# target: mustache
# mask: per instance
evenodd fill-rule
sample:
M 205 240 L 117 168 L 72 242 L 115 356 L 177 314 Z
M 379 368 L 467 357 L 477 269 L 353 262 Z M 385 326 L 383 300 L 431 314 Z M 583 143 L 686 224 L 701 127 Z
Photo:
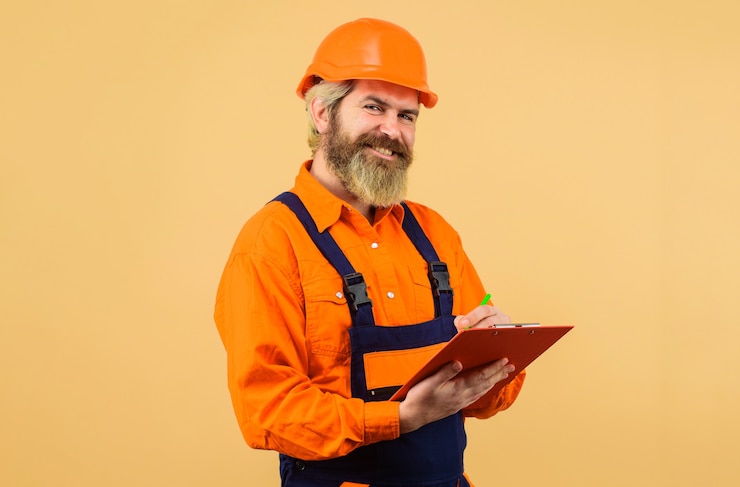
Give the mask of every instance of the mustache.
M 409 159 L 410 152 L 405 145 L 399 140 L 393 139 L 386 135 L 378 135 L 366 133 L 359 136 L 355 142 L 355 146 L 365 146 L 381 148 L 392 151 L 402 159 Z

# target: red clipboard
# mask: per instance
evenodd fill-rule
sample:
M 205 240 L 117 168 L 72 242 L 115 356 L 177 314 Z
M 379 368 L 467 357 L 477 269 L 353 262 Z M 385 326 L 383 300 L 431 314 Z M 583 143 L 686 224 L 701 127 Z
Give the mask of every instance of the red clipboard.
M 413 385 L 436 372 L 444 365 L 456 360 L 462 363 L 464 370 L 474 368 L 506 357 L 515 367 L 515 373 L 505 380 L 498 383 L 487 395 L 496 392 L 513 380 L 517 372 L 523 370 L 574 327 L 573 325 L 542 325 L 534 324 L 519 324 L 501 325 L 491 328 L 478 328 L 460 331 L 442 348 L 392 396 L 390 400 L 402 400 Z

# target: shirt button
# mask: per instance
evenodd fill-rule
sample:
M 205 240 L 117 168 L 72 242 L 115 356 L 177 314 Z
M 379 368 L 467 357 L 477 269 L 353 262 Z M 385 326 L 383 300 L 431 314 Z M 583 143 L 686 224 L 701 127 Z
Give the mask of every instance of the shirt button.
M 395 296 L 393 292 L 388 292 L 387 295 L 388 298 L 393 299 Z
M 373 242 L 372 244 L 371 242 L 371 248 L 376 249 L 380 246 L 379 245 L 377 242 Z
M 343 293 L 342 292 L 338 292 L 335 294 L 338 299 L 342 299 L 343 295 Z

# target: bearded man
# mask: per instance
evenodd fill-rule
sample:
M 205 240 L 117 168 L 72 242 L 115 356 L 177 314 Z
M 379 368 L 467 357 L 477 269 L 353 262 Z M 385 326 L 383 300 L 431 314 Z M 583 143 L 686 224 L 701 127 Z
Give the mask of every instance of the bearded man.
M 323 40 L 296 91 L 306 104 L 312 158 L 301 166 L 294 187 L 263 207 L 244 225 L 227 262 L 217 295 L 215 320 L 228 356 L 228 380 L 234 409 L 244 438 L 251 447 L 279 451 L 282 486 L 384 486 L 455 487 L 472 485 L 464 472 L 465 416 L 487 418 L 511 406 L 523 384 L 524 371 L 493 395 L 487 392 L 515 371 L 506 358 L 464 373 L 460 362 L 453 362 L 411 388 L 402 401 L 389 399 L 438 346 L 463 328 L 511 322 L 508 316 L 492 305 L 479 305 L 483 286 L 454 229 L 434 210 L 405 199 L 420 107 L 433 108 L 438 96 L 428 88 L 424 55 L 417 40 L 401 27 L 379 19 L 360 19 L 337 28 Z

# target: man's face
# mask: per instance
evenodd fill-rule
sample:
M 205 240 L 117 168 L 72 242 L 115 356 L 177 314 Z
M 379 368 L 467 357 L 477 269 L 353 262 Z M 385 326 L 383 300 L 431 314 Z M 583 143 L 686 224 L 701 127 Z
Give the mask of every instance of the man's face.
M 418 116 L 418 94 L 414 90 L 382 81 L 358 80 L 351 91 L 332 114 L 327 130 L 321 142 L 329 169 L 337 176 L 348 191 L 362 201 L 376 207 L 385 207 L 398 203 L 405 197 L 408 177 L 408 168 L 412 162 L 416 120 Z

